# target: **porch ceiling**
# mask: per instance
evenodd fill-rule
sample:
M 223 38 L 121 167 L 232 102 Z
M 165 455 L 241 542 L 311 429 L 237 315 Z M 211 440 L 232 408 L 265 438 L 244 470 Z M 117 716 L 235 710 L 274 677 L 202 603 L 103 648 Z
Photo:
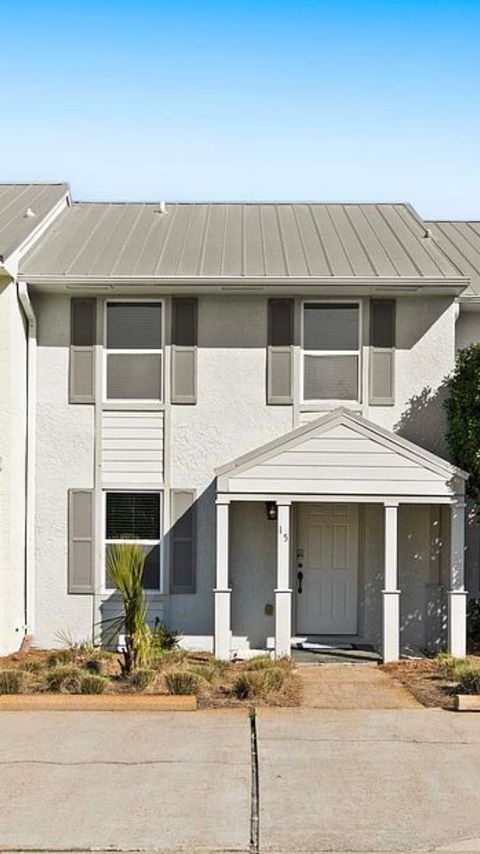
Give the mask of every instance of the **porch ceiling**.
M 414 498 L 447 500 L 463 494 L 467 474 L 439 457 L 344 408 L 340 408 L 247 454 L 216 470 L 218 493 L 232 493 L 262 498 L 266 495 L 298 496 L 369 497 L 373 500 L 389 496 L 401 498 Z

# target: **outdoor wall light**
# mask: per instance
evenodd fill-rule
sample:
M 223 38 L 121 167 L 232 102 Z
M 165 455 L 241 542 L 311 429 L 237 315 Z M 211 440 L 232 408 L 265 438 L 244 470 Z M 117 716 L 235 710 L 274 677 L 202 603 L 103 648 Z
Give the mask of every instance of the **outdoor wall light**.
M 277 507 L 276 502 L 269 501 L 265 503 L 265 508 L 267 519 L 270 521 L 277 521 Z

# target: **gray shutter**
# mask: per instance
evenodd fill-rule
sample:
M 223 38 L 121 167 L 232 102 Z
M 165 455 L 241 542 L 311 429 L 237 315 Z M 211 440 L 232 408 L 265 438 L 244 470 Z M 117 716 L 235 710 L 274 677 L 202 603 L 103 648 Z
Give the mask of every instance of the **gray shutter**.
M 68 499 L 68 534 L 69 538 L 68 559 L 68 592 L 72 594 L 90 594 L 94 592 L 94 527 L 95 510 L 94 491 L 87 489 L 69 490 Z
M 198 330 L 198 302 L 197 298 L 173 298 L 172 307 L 171 390 L 171 401 L 175 404 L 195 404 L 197 400 L 197 352 Z
M 268 299 L 268 337 L 267 360 L 267 404 L 286 405 L 293 403 L 293 355 L 294 299 Z
M 370 301 L 370 354 L 369 399 L 370 405 L 390 405 L 394 404 L 395 391 L 394 387 L 395 377 L 395 300 L 379 300 L 375 299 Z
M 171 565 L 171 593 L 195 593 L 196 537 L 196 520 L 195 491 L 174 489 L 171 493 L 171 529 L 170 533 L 171 541 L 170 557 Z
M 70 371 L 69 382 L 69 403 L 95 403 L 95 354 L 96 332 L 96 298 L 72 298 L 71 303 Z

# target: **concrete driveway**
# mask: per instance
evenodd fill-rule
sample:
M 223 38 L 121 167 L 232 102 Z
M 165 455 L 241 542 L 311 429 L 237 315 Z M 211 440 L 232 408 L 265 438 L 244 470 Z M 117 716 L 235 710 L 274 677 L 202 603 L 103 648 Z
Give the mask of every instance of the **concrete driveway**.
M 0 846 L 4 849 L 155 849 L 163 851 L 248 851 L 250 763 L 248 719 L 243 711 L 209 711 L 194 713 L 1 713 L 0 718 Z M 422 709 L 376 711 L 264 710 L 259 715 L 262 852 L 480 850 L 480 718 Z

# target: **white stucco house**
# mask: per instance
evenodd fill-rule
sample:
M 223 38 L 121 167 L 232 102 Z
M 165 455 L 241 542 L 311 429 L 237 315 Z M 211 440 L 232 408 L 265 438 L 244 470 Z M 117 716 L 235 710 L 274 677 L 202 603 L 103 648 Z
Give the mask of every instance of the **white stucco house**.
M 150 614 L 181 632 L 184 646 L 214 651 L 222 659 L 267 649 L 282 657 L 301 643 L 366 645 L 378 650 L 385 660 L 395 660 L 404 650 L 465 652 L 466 597 L 479 594 L 477 522 L 466 519 L 465 474 L 448 461 L 442 400 L 457 348 L 480 338 L 480 227 L 474 223 L 426 223 L 408 204 L 146 204 L 73 203 L 66 185 L 0 186 L 1 323 L 0 346 L 0 569 L 1 575 L 0 652 L 12 651 L 28 633 L 37 646 L 55 646 L 65 632 L 76 638 L 101 637 L 101 621 L 118 612 L 118 599 L 105 570 L 110 543 L 129 539 L 143 544 L 147 554 L 145 576 Z

